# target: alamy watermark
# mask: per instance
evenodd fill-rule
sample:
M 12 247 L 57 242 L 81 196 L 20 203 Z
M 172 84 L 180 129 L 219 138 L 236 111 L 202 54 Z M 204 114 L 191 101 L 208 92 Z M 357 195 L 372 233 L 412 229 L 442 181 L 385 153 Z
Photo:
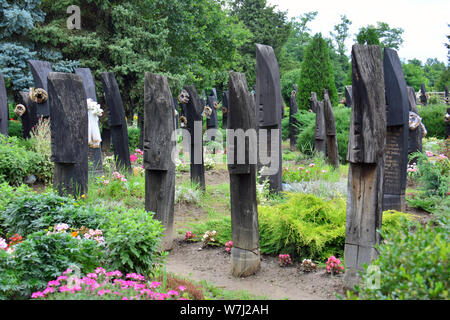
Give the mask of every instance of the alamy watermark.
M 67 18 L 66 24 L 67 22 L 67 28 L 70 30 L 76 29 L 79 30 L 81 29 L 81 11 L 79 6 L 75 5 L 72 5 L 67 8 L 66 12 L 71 15 Z
M 223 136 L 221 131 L 217 129 L 208 129 L 203 135 L 202 126 L 202 121 L 194 121 L 193 131 L 194 135 L 192 136 L 190 131 L 183 128 L 173 131 L 171 138 L 171 142 L 177 142 L 171 153 L 171 158 L 174 163 L 180 163 L 180 154 L 184 163 L 193 164 L 202 164 L 204 160 L 205 149 L 204 144 L 207 145 L 210 141 L 213 145 L 211 152 L 205 151 L 208 156 L 215 164 L 240 165 L 260 165 L 264 166 L 264 171 L 263 175 L 273 175 L 278 173 L 280 162 L 280 129 L 249 129 L 244 131 L 243 129 L 226 129 L 226 150 L 224 149 Z M 226 151 L 227 157 L 223 156 Z

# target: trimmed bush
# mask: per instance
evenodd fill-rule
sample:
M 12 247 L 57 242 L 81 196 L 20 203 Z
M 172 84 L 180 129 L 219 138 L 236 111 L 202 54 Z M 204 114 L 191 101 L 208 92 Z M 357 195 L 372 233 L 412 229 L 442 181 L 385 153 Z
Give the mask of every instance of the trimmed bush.
M 114 211 L 108 212 L 105 216 L 105 220 L 102 229 L 106 239 L 107 247 L 108 267 L 119 270 L 123 272 L 135 272 L 148 276 L 151 272 L 156 262 L 159 262 L 159 256 L 158 249 L 164 228 L 158 220 L 153 219 L 153 214 L 144 210 L 128 210 L 120 208 Z
M 327 201 L 313 195 L 297 193 L 288 194 L 285 202 L 272 206 L 258 206 L 258 213 L 261 253 L 265 254 L 276 255 L 280 253 L 288 253 L 294 259 L 302 259 L 306 258 L 319 260 L 325 262 L 330 255 L 343 257 L 345 234 L 346 204 L 345 199 L 337 198 Z M 191 231 L 198 235 L 202 235 L 208 230 L 217 230 L 216 245 L 223 245 L 232 239 L 230 215 L 212 218 L 201 224 L 192 224 L 193 227 Z M 401 225 L 400 218 L 409 216 L 404 213 L 393 211 L 386 211 L 383 215 L 383 228 L 390 230 L 397 228 Z
M 134 151 L 134 150 L 139 148 L 140 138 L 140 129 L 136 127 L 128 127 L 128 131 L 129 147 L 130 153 L 131 155 Z
M 445 139 L 446 138 L 444 117 L 446 113 L 447 106 L 442 104 L 436 105 L 418 106 L 419 113 L 423 123 L 425 125 L 427 132 L 427 138 L 433 137 L 441 139 Z

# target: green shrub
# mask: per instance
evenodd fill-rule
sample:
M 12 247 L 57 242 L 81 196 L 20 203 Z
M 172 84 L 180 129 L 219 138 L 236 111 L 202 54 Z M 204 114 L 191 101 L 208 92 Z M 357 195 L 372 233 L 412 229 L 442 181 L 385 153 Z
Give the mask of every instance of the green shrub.
M 366 270 L 362 277 L 362 284 L 369 284 L 371 279 L 379 278 L 379 286 L 364 285 L 354 288 L 361 300 L 421 300 L 438 299 L 447 300 L 449 296 L 449 283 L 450 275 L 448 265 L 448 260 L 450 256 L 448 218 L 448 213 L 440 217 L 438 221 L 438 225 L 434 227 L 430 224 L 423 226 L 417 223 L 402 226 L 389 232 L 385 230 L 380 232 L 385 240 L 379 247 L 379 257 L 372 262 L 372 267 L 370 271 Z
M 136 272 L 145 275 L 149 275 L 154 267 L 155 263 L 159 262 L 158 246 L 159 246 L 163 231 L 161 223 L 157 220 L 153 219 L 153 213 L 146 212 L 145 210 L 128 210 L 120 208 L 106 214 L 104 223 L 102 229 L 106 239 L 107 247 L 108 266 L 112 269 L 116 269 L 125 272 Z
M 22 236 L 26 236 L 34 232 L 36 232 L 58 223 L 66 223 L 73 227 L 78 228 L 83 226 L 94 229 L 98 228 L 100 223 L 99 208 L 81 206 L 70 198 L 60 196 L 51 192 L 50 193 L 38 194 L 31 193 L 15 198 L 11 201 L 3 212 L 0 212 L 0 220 L 5 231 L 11 234 L 17 233 Z
M 29 142 L 24 142 L 24 140 L 16 137 L 9 137 L 0 136 L 0 183 L 7 181 L 12 185 L 19 185 L 29 176 L 35 174 L 39 180 L 46 181 L 50 180 L 53 173 L 49 166 L 46 156 L 28 149 L 30 147 Z
M 289 253 L 292 258 L 302 259 L 307 258 L 325 261 L 330 255 L 343 256 L 345 237 L 346 203 L 344 199 L 338 198 L 326 201 L 313 195 L 308 195 L 299 193 L 287 194 L 287 201 L 271 206 L 258 206 L 258 213 L 261 253 L 275 255 L 282 253 Z M 217 230 L 216 245 L 223 245 L 232 239 L 230 216 L 217 216 L 199 224 L 192 224 L 192 232 L 198 235 L 197 240 L 208 230 Z M 383 215 L 383 228 L 389 230 L 399 228 L 401 217 L 408 217 L 405 213 L 393 211 L 386 211 Z
M 22 125 L 20 121 L 14 120 L 9 120 L 8 123 L 8 135 L 11 137 L 22 137 Z
M 438 196 L 443 197 L 448 194 L 450 186 L 450 161 L 444 154 L 436 155 L 432 152 L 426 151 L 427 153 L 416 152 L 411 155 L 412 158 L 416 158 L 418 170 L 418 179 L 420 183 L 420 189 L 425 192 L 427 196 Z
M 129 147 L 130 153 L 131 155 L 134 151 L 134 150 L 139 148 L 140 138 L 140 129 L 137 127 L 128 127 L 128 131 Z
M 88 239 L 77 239 L 68 233 L 47 234 L 43 231 L 39 231 L 28 236 L 26 240 L 14 246 L 15 252 L 11 255 L 3 253 L 0 256 L 0 298 L 28 298 L 32 292 L 46 288 L 48 281 L 58 276 L 69 267 L 78 268 L 85 273 L 93 271 L 95 267 L 102 263 L 103 259 L 103 254 L 100 246 L 96 241 Z
M 342 163 L 346 162 L 348 147 L 349 132 L 350 128 L 351 112 L 351 108 L 340 108 L 338 107 L 333 109 L 335 117 L 336 127 L 336 135 L 338 143 L 338 148 L 340 160 Z M 297 120 L 301 123 L 300 130 L 297 141 L 297 148 L 303 153 L 313 155 L 314 153 L 315 131 L 315 113 L 305 113 L 304 111 L 298 113 Z
M 444 117 L 446 113 L 447 106 L 442 104 L 438 105 L 418 106 L 420 116 L 424 125 L 425 125 L 427 132 L 427 137 L 433 137 L 441 139 L 445 139 L 446 138 Z

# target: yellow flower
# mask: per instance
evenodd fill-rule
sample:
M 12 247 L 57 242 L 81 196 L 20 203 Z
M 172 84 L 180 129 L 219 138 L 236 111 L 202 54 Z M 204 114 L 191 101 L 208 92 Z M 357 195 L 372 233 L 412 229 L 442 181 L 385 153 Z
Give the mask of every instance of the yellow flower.
M 81 196 L 82 199 L 86 199 L 86 195 L 84 194 L 82 195 Z

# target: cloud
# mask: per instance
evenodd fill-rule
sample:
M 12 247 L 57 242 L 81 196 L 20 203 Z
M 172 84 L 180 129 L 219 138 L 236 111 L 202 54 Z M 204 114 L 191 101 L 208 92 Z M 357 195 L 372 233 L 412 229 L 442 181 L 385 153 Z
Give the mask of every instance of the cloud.
M 351 38 L 347 42 L 348 53 L 350 54 L 351 46 L 354 42 L 355 35 L 361 27 L 371 24 L 376 25 L 377 21 L 382 21 L 387 23 L 392 27 L 404 29 L 403 37 L 404 42 L 398 53 L 401 59 L 409 60 L 415 58 L 425 62 L 427 58 L 434 58 L 447 63 L 447 50 L 444 45 L 447 41 L 446 35 L 450 33 L 449 23 L 450 1 L 446 0 L 378 0 L 374 1 L 348 0 L 327 0 L 309 1 L 287 0 L 268 0 L 269 4 L 278 6 L 281 11 L 288 11 L 288 17 L 297 17 L 304 13 L 311 11 L 318 11 L 318 17 L 309 25 L 313 33 L 319 32 L 328 37 L 334 26 L 340 22 L 340 15 L 345 14 L 352 22 L 350 29 Z

